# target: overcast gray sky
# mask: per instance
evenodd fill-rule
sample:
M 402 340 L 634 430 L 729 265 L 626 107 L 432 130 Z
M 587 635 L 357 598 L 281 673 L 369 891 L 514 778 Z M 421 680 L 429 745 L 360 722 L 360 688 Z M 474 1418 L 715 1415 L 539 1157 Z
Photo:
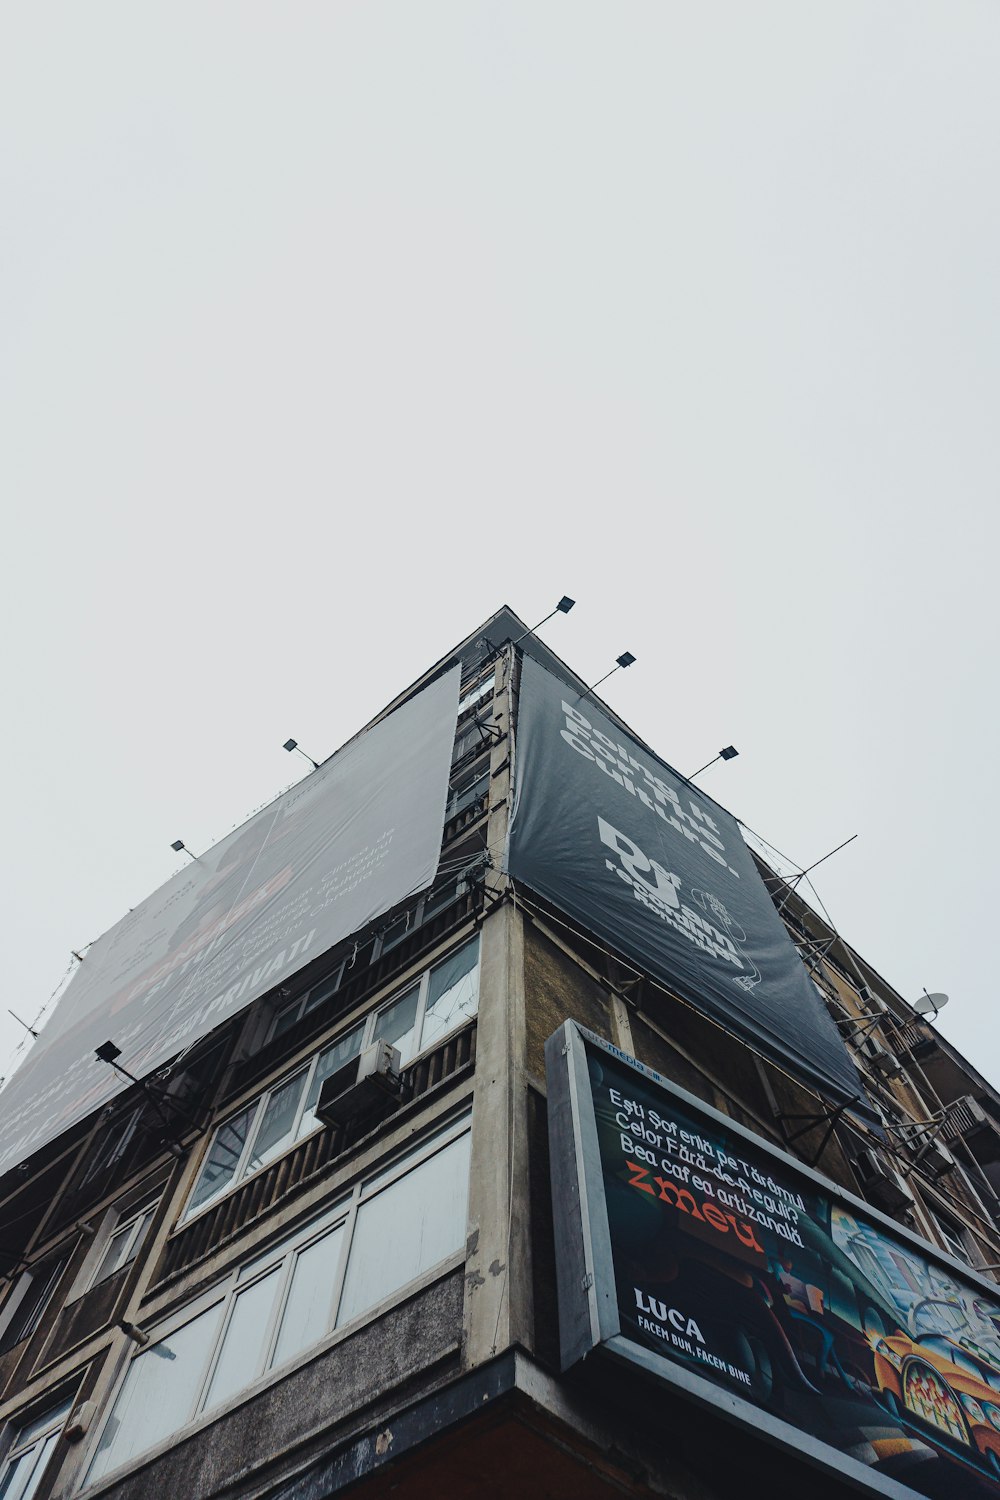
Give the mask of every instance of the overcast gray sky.
M 819 891 L 842 933 L 906 995 L 950 991 L 940 1029 L 1000 1083 L 996 1000 L 996 570 L 1000 316 L 1000 10 L 993 0 L 679 4 L 569 0 L 6 5 L 0 54 L 0 488 L 5 504 L 5 999 L 0 1016 L 0 1074 L 23 1038 L 5 1007 L 32 1020 L 62 977 L 71 949 L 97 936 L 178 868 L 171 839 L 205 847 L 299 774 L 280 745 L 290 734 L 321 758 L 503 601 L 533 624 L 565 590 L 580 602 L 543 635 L 580 673 L 597 678 L 626 647 L 639 659 L 607 685 L 607 701 L 669 760 L 688 772 L 732 740 L 741 758 L 707 772 L 702 785 L 801 865 L 857 832 L 858 839 L 816 874 Z

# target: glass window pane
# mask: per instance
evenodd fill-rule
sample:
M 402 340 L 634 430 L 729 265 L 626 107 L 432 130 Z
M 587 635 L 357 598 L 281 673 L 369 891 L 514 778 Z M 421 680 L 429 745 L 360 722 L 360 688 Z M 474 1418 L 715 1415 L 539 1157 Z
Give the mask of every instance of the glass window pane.
M 404 1065 L 414 1055 L 415 1047 L 414 1029 L 420 988 L 415 987 L 381 1012 L 376 1019 L 373 1040 L 385 1039 L 400 1051 L 401 1061 Z
M 256 1100 L 237 1116 L 220 1127 L 216 1134 L 195 1188 L 187 1212 L 191 1213 L 226 1189 L 232 1181 L 241 1157 L 252 1121 L 260 1101 Z
M 444 962 L 435 967 L 430 974 L 426 1009 L 420 1050 L 432 1045 L 434 1041 L 476 1014 L 478 1004 L 479 942 L 477 937 Z
M 319 1055 L 298 1130 L 298 1137 L 304 1137 L 320 1124 L 314 1112 L 323 1082 L 333 1073 L 359 1055 L 365 1026 L 363 1022 Z
M 459 703 L 457 713 L 461 714 L 492 691 L 495 683 L 495 675 L 494 673 L 476 685 L 463 697 Z
M 55 1440 L 55 1433 L 50 1442 L 39 1442 L 14 1460 L 0 1482 L 0 1500 L 29 1500 L 39 1486 L 48 1457 Z
M 193 1405 L 203 1376 L 204 1368 L 220 1324 L 224 1303 L 220 1301 L 162 1340 L 144 1350 L 133 1361 L 106 1426 L 87 1479 L 92 1482 L 168 1436 L 191 1418 Z
M 259 1374 L 263 1361 L 263 1349 L 280 1277 L 280 1266 L 237 1295 L 223 1338 L 222 1347 L 204 1405 L 206 1409 L 221 1403 L 247 1385 Z
M 272 1024 L 269 1039 L 277 1038 L 294 1025 L 300 1017 L 303 1010 L 301 997 L 287 1005 L 278 1012 Z
M 32 1444 L 37 1437 L 52 1430 L 58 1433 L 72 1409 L 72 1402 L 68 1401 L 56 1409 L 49 1409 L 33 1421 L 27 1424 L 18 1431 L 15 1442 L 12 1446 L 13 1451 Z
M 312 987 L 306 995 L 303 1010 L 303 1014 L 312 1010 L 336 993 L 340 986 L 346 962 L 345 959 L 332 973 Z
M 324 1336 L 330 1327 L 332 1315 L 332 1298 L 344 1236 L 343 1225 L 301 1251 L 297 1256 L 272 1363 L 280 1364 Z
M 24 1426 L 16 1435 L 11 1450 L 12 1456 L 4 1466 L 0 1478 L 0 1500 L 31 1500 L 40 1484 L 64 1423 L 72 1407 L 72 1402 L 67 1402 L 59 1408 L 47 1411 L 34 1421 Z
M 362 1205 L 358 1212 L 337 1326 L 351 1320 L 465 1244 L 466 1230 L 470 1135 L 466 1133 Z
M 66 1264 L 66 1257 L 40 1265 L 26 1273 L 28 1284 L 21 1302 L 0 1343 L 0 1352 L 5 1352 L 16 1343 L 29 1337 L 37 1328 L 54 1295 Z
M 100 1264 L 94 1276 L 93 1283 L 95 1285 L 108 1278 L 125 1264 L 133 1233 L 134 1225 L 130 1223 L 118 1230 L 111 1236 Z
M 272 1091 L 265 1106 L 247 1162 L 246 1172 L 255 1172 L 279 1155 L 294 1139 L 294 1126 L 300 1100 L 306 1081 L 307 1071 L 303 1070 Z

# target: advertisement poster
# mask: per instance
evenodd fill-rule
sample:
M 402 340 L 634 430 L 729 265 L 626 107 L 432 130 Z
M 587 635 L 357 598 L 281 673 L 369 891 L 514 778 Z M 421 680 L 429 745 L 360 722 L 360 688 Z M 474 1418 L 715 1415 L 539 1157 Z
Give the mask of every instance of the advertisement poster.
M 740 1398 L 737 1406 L 757 1430 L 836 1468 L 861 1465 L 874 1493 L 968 1500 L 1000 1496 L 1000 1289 L 963 1274 L 911 1236 L 887 1228 L 879 1216 L 601 1042 L 567 1023 L 549 1047 L 551 1098 L 564 1122 L 553 1135 L 554 1168 L 571 1143 L 587 1211 L 582 1233 L 592 1277 L 595 1340 L 704 1398 L 713 1389 Z M 560 1319 L 581 1284 L 571 1254 L 560 1256 Z M 572 1242 L 574 1204 L 556 1196 L 558 1230 Z
M 458 700 L 459 668 L 455 667 L 354 740 L 209 850 L 203 852 L 90 946 L 28 1057 L 0 1093 L 0 1173 L 122 1090 L 124 1083 L 93 1051 L 110 1038 L 121 1050 L 121 1065 L 144 1077 L 337 943 L 432 882 L 437 871 Z
M 506 866 L 511 876 L 549 901 L 709 1017 L 822 1096 L 866 1114 L 869 1107 L 859 1075 L 776 910 L 734 818 L 609 719 L 598 706 L 528 657 L 522 663 L 517 719 L 515 800 Z

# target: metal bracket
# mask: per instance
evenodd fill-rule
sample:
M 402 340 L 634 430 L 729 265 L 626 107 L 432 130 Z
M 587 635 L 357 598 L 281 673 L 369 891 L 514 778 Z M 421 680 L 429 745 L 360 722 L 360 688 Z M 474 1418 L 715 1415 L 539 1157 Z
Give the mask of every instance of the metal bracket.
M 814 1114 L 779 1114 L 776 1118 L 781 1125 L 786 1144 L 790 1145 L 821 1123 L 826 1122 L 827 1127 L 820 1145 L 812 1157 L 806 1163 L 813 1168 L 818 1163 L 832 1136 L 835 1128 L 843 1115 L 851 1106 L 860 1102 L 859 1096 L 855 1096 L 838 1105 L 830 1111 Z M 791 1134 L 786 1133 L 783 1128 L 786 1121 L 806 1121 L 800 1129 Z

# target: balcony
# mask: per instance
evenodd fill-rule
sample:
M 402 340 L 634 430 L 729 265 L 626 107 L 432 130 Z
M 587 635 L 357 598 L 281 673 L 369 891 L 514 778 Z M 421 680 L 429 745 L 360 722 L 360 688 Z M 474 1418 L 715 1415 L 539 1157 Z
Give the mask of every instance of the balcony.
M 209 1209 L 178 1228 L 168 1242 L 155 1280 L 158 1287 L 187 1271 L 200 1260 L 217 1251 L 284 1200 L 317 1181 L 346 1152 L 359 1143 L 371 1126 L 355 1122 L 315 1131 L 268 1167 L 251 1177 Z M 437 1047 L 417 1058 L 402 1074 L 404 1104 L 377 1128 L 381 1129 L 397 1120 L 402 1110 L 409 1109 L 439 1088 L 451 1087 L 474 1069 L 476 1045 L 476 1022 L 451 1035 Z

